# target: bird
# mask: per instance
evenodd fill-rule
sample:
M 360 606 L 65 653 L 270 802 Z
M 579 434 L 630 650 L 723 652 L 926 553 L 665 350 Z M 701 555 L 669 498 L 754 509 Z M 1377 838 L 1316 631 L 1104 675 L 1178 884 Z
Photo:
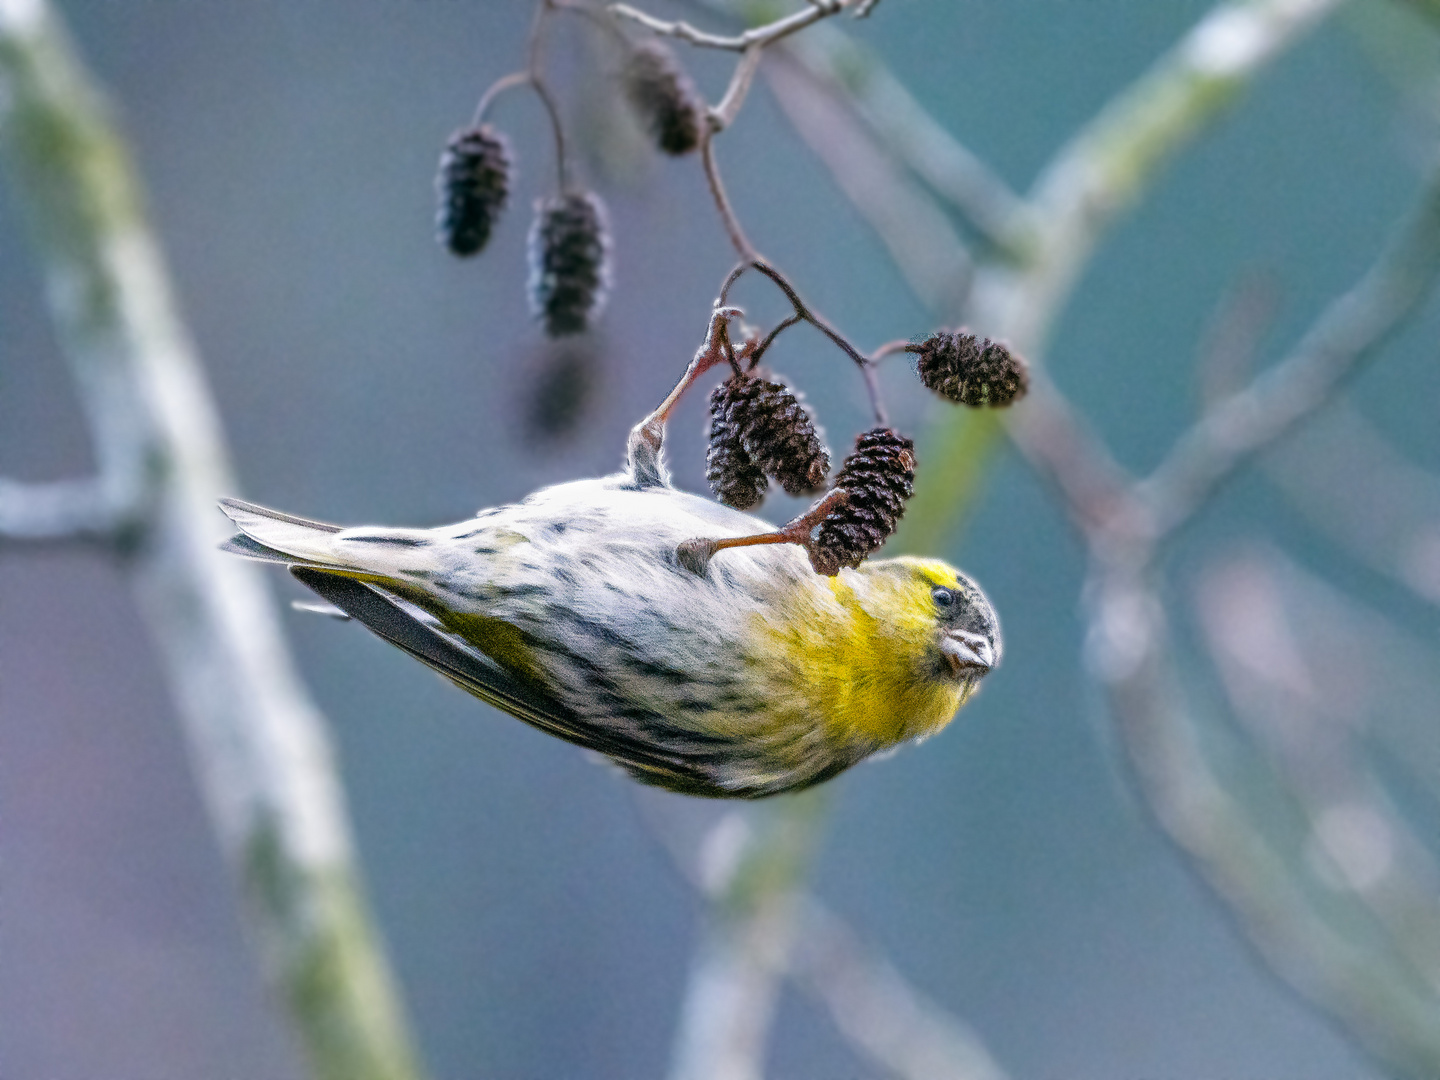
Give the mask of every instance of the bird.
M 907 556 L 868 560 L 831 577 L 815 572 L 802 549 L 790 543 L 728 548 L 700 567 L 685 564 L 676 551 L 689 537 L 746 537 L 772 529 L 765 521 L 673 487 L 660 459 L 660 439 L 642 423 L 631 434 L 629 460 L 621 473 L 543 487 L 520 502 L 487 509 L 458 523 L 433 528 L 341 527 L 226 498 L 219 505 L 240 532 L 221 547 L 235 554 L 281 565 L 332 607 L 424 663 L 467 692 L 543 731 L 605 756 L 641 782 L 700 797 L 753 799 L 810 787 L 871 756 L 944 728 L 1002 656 L 1000 628 L 994 609 L 978 584 L 942 560 Z

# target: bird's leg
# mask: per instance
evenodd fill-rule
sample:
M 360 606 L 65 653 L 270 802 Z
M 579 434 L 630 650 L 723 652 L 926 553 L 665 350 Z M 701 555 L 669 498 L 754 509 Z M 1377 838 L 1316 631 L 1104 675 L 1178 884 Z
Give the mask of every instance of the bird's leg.
M 677 549 L 677 559 L 687 570 L 703 576 L 711 559 L 719 550 L 737 547 L 784 543 L 791 543 L 803 546 L 815 566 L 814 531 L 830 512 L 847 503 L 850 494 L 843 488 L 834 488 L 809 509 L 775 531 L 747 536 L 717 539 L 697 538 L 682 542 Z
M 740 308 L 717 306 L 712 312 L 705 339 L 677 384 L 659 406 L 631 430 L 627 446 L 628 468 L 639 487 L 668 485 L 668 476 L 661 459 L 667 417 L 683 394 L 699 377 L 719 363 L 728 362 L 738 371 L 738 362 L 728 336 L 728 321 L 743 314 Z

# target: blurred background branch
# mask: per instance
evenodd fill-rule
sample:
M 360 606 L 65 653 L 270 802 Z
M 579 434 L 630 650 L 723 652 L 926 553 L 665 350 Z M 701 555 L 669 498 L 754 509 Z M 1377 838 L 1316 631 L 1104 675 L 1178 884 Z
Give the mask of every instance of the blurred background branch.
M 1167 561 L 1183 528 L 1213 518 L 1224 484 L 1254 462 L 1305 522 L 1408 599 L 1440 604 L 1440 477 L 1339 391 L 1429 295 L 1440 254 L 1440 194 L 1434 180 L 1379 261 L 1272 365 L 1257 364 L 1276 303 L 1252 286 L 1222 310 L 1198 360 L 1203 409 L 1143 480 L 1120 463 L 1134 447 L 1105 440 L 1105 416 L 1070 399 L 1044 366 L 1053 331 L 1125 216 L 1159 183 L 1167 163 L 1224 117 L 1291 46 L 1342 6 L 1339 0 L 1232 0 L 1218 4 L 1052 152 L 1025 193 L 937 117 L 881 58 L 826 15 L 868 13 L 871 3 L 689 2 L 736 32 L 714 34 L 617 5 L 626 33 L 725 50 L 710 136 L 738 120 L 755 74 L 885 251 L 928 319 L 1005 339 L 1033 364 L 1030 397 L 1007 414 L 946 409 L 922 432 L 918 490 L 891 551 L 949 553 L 1008 437 L 1072 522 L 1087 560 L 1081 603 L 1085 675 L 1099 692 L 1144 804 L 1271 966 L 1398 1075 L 1440 1074 L 1440 906 L 1435 853 L 1413 810 L 1440 793 L 1434 647 L 1263 545 L 1204 560 L 1191 592 L 1200 641 L 1188 642 Z M 273 607 L 246 565 L 214 555 L 224 527 L 210 500 L 235 489 L 214 406 L 173 303 L 124 148 L 50 12 L 37 0 L 0 0 L 0 139 L 18 205 L 36 238 L 58 333 L 87 417 L 96 475 L 45 482 L 0 479 L 0 544 L 88 543 L 125 567 L 150 625 L 222 847 L 242 885 L 271 986 L 284 1002 L 318 1077 L 418 1077 L 401 1009 L 364 902 L 324 722 L 294 674 Z M 676 1080 L 753 1080 L 764 1075 L 787 985 L 812 998 L 857 1059 L 883 1076 L 1002 1079 L 1017 1037 L 976 1018 L 995 1050 L 927 995 L 934 974 L 900 975 L 904 935 L 863 933 L 849 895 L 822 904 L 809 880 L 834 808 L 814 792 L 751 806 L 657 803 L 653 826 L 705 906 L 670 1052 Z M 568 977 L 592 948 L 609 996 L 636 970 L 663 927 L 607 954 L 592 927 L 568 928 L 548 911 L 547 934 Z M 494 808 L 522 821 L 527 796 L 548 824 L 578 800 L 541 798 L 518 753 L 476 786 L 468 769 L 456 786 L 494 788 Z M 584 872 L 505 818 L 528 852 L 525 873 L 600 890 L 641 874 L 617 873 L 604 844 Z M 430 467 L 456 445 L 426 436 L 435 404 L 428 380 L 409 435 Z M 534 996 L 530 937 L 521 974 L 496 977 L 498 1000 Z M 434 314 L 434 281 L 430 282 L 401 339 L 418 350 Z M 475 476 L 452 458 L 454 486 L 421 513 L 474 497 Z M 739 214 L 761 235 L 751 174 L 735 169 Z M 599 1041 L 574 1010 L 556 1014 L 589 1061 Z M 426 1016 L 469 1016 L 450 987 L 426 1000 Z M 463 917 L 484 918 L 507 898 L 477 887 Z M 425 827 L 474 839 L 452 806 Z M 477 443 L 483 472 L 509 473 L 494 444 Z M 327 393 L 362 369 L 348 358 L 323 380 Z M 397 299 L 393 266 L 378 258 L 386 306 Z M 353 317 L 348 299 L 325 330 L 338 339 Z M 556 478 L 525 460 L 512 484 Z M 616 138 L 597 152 L 621 159 L 639 143 Z M 672 244 L 691 263 L 705 233 Z M 474 374 L 466 367 L 427 369 L 459 384 Z M 608 108 L 584 81 L 587 116 Z M 465 397 L 463 429 L 473 435 L 473 394 Z M 347 459 L 347 484 L 373 480 Z M 493 926 L 473 937 L 499 952 Z M 319 144 L 308 115 L 300 146 Z M 572 363 L 555 382 L 575 393 Z M 751 246 L 731 213 L 732 242 Z M 651 308 L 657 285 L 634 289 Z M 652 1002 L 639 1026 L 657 1029 Z
M 1118 496 L 1122 475 L 1107 453 L 1085 451 L 1093 442 L 1083 422 L 1071 414 L 1041 367 L 1046 337 L 1101 239 L 1179 149 L 1205 129 L 1271 61 L 1338 5 L 1338 0 L 1238 0 L 1218 5 L 1147 73 L 1123 91 L 1054 155 L 1027 198 L 1018 198 L 907 95 L 883 66 L 830 25 L 786 42 L 764 72 L 789 120 L 883 242 L 898 268 L 936 319 L 963 324 L 1016 346 L 1032 364 L 1031 398 L 1013 411 L 1009 424 L 1018 446 L 1056 479 L 1078 522 L 1112 521 L 1119 504 L 1097 509 L 1100 495 Z M 987 413 L 956 409 L 936 422 L 920 442 L 923 467 L 892 552 L 937 551 L 973 501 L 1001 426 Z M 751 935 L 764 935 L 769 951 L 783 956 L 792 947 L 780 938 L 800 932 L 795 920 L 776 921 L 760 907 L 739 913 Z M 794 827 L 781 818 L 754 828 L 755 857 L 764 857 L 767 843 L 787 845 Z M 984 243 L 972 256 L 948 223 L 940 198 L 959 210 Z M 688 993 L 705 994 L 704 979 L 727 962 L 714 954 L 724 940 L 705 945 Z M 758 1046 L 747 1045 L 745 1068 L 705 1075 L 742 1078 L 759 1075 Z M 680 1060 L 688 1060 L 684 1032 Z
M 1236 914 L 1275 969 L 1337 1018 L 1393 1070 L 1421 1078 L 1440 1069 L 1440 979 L 1434 951 L 1440 940 L 1440 915 L 1430 871 L 1405 876 L 1398 859 L 1371 878 L 1342 873 L 1327 879 L 1317 874 L 1308 851 L 1334 834 L 1337 812 L 1351 831 L 1358 817 L 1386 849 L 1421 851 L 1370 785 L 1332 775 L 1321 779 L 1292 763 L 1287 777 L 1263 766 L 1244 742 L 1228 741 L 1225 766 L 1205 747 L 1217 738 L 1197 717 L 1179 675 L 1159 582 L 1159 544 L 1205 503 L 1219 481 L 1322 405 L 1344 376 L 1428 296 L 1440 266 L 1440 181 L 1432 177 L 1415 210 L 1361 281 L 1326 310 L 1288 358 L 1255 378 L 1249 387 L 1213 404 L 1145 481 L 1124 482 L 1109 454 L 1093 439 L 1055 438 L 1056 430 L 1077 430 L 1081 423 L 1052 387 L 1044 400 L 1047 419 L 1011 427 L 1026 456 L 1052 478 L 1075 519 L 1084 523 L 1091 567 L 1085 591 L 1088 626 L 1086 645 L 1090 671 L 1105 690 L 1124 745 L 1157 819 Z M 1267 652 L 1284 648 L 1282 634 L 1253 633 L 1253 621 L 1227 612 L 1210 621 L 1234 633 L 1251 624 L 1249 663 L 1279 678 L 1286 666 L 1267 662 Z
M 330 1080 L 410 1080 L 420 1075 L 391 975 L 367 909 L 324 721 L 295 674 L 272 602 L 252 567 L 220 555 L 215 546 L 228 534 L 213 504 L 218 493 L 237 491 L 214 403 L 175 306 L 164 263 L 146 219 L 137 176 L 105 102 L 83 69 L 57 16 L 43 0 L 0 0 L 0 148 L 15 201 L 29 226 L 43 270 L 54 325 L 86 414 L 98 464 L 98 477 L 40 485 L 0 484 L 0 532 L 5 540 L 86 539 L 105 545 L 122 560 L 154 639 L 216 834 L 241 887 L 274 995 L 285 1007 L 315 1076 Z

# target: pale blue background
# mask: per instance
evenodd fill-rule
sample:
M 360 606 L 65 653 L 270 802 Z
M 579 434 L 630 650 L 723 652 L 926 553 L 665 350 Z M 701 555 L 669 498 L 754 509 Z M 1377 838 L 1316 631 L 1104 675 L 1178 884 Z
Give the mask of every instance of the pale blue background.
M 518 96 L 497 109 L 521 156 L 520 191 L 484 258 L 458 265 L 431 241 L 431 177 L 439 146 L 491 79 L 518 64 L 531 5 L 518 1 L 68 3 L 78 41 L 116 97 L 151 189 L 152 207 L 231 436 L 245 497 L 340 522 L 437 523 L 618 462 L 625 430 L 664 393 L 697 342 L 716 284 L 732 261 L 693 161 L 661 162 L 597 182 L 614 212 L 617 278 L 590 408 L 570 438 L 542 444 L 519 421 L 545 355 L 524 310 L 522 256 L 528 205 L 550 179 L 549 149 L 535 104 Z M 929 743 L 843 777 L 815 887 L 928 993 L 971 1022 L 1014 1077 L 1062 1080 L 1363 1080 L 1376 1072 L 1272 977 L 1134 803 L 1078 661 L 1079 553 L 1046 493 L 1008 454 L 997 460 L 982 510 L 950 552 L 990 590 L 1007 628 L 1007 661 L 957 725 Z M 297 615 L 288 619 L 299 663 L 332 721 L 373 893 L 429 1064 L 438 1078 L 653 1077 L 663 1072 L 697 922 L 697 904 L 637 815 L 630 785 L 573 749 L 488 710 L 356 628 Z M 181 1080 L 296 1076 L 285 1034 L 264 1007 L 226 877 L 211 843 L 157 669 L 116 568 L 90 552 L 0 553 L 0 1075 L 9 1080 Z M 1194 147 L 1105 246 L 1057 330 L 1054 371 L 1132 467 L 1151 465 L 1191 414 L 1194 346 L 1220 295 L 1248 268 L 1273 272 L 1284 294 L 1269 359 L 1363 269 L 1414 189 L 1430 138 L 1343 23 L 1324 28 L 1279 63 L 1228 121 Z M 1191 0 L 886 0 L 858 32 L 891 61 L 917 95 L 1014 184 L 1024 188 L 1055 146 L 1206 9 Z M 760 89 L 720 145 L 736 204 L 756 242 L 861 344 L 931 329 L 876 242 Z M 70 475 L 87 467 L 86 439 L 12 209 L 0 196 L 0 469 L 29 479 Z M 1370 596 L 1433 639 L 1440 622 L 1315 541 L 1259 480 L 1229 489 L 1176 556 L 1180 580 L 1198 552 L 1256 535 L 1277 536 L 1316 571 Z M 1440 468 L 1434 310 L 1356 387 L 1357 398 L 1419 462 Z M 786 994 L 773 1046 L 772 1075 L 793 1080 L 870 1076 L 810 1001 Z M 774 359 L 815 401 L 837 447 L 865 422 L 859 382 L 813 335 L 791 334 Z M 679 481 L 701 487 L 703 400 L 696 394 L 671 428 Z M 901 374 L 890 387 L 895 413 L 914 430 L 932 406 Z M 553 53 L 560 84 L 579 55 L 569 26 Z M 708 56 L 695 67 L 713 95 L 721 73 Z M 773 314 L 775 301 L 754 287 L 741 300 Z

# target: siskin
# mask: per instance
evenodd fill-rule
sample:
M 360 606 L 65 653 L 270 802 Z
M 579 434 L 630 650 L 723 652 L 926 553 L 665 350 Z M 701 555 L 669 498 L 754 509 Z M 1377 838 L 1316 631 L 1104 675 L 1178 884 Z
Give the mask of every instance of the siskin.
M 436 528 L 338 528 L 228 498 L 220 506 L 241 532 L 224 546 L 233 553 L 280 564 L 331 604 L 481 699 L 553 735 L 606 755 L 642 782 L 693 795 L 752 798 L 803 788 L 830 778 L 861 759 L 942 729 L 1001 655 L 999 627 L 991 605 L 976 584 L 942 561 L 907 557 L 870 562 L 828 578 L 813 571 L 803 550 L 789 544 L 729 548 L 717 554 L 700 575 L 682 566 L 675 551 L 689 537 L 746 537 L 771 528 L 758 519 L 672 487 L 659 460 L 659 440 L 639 426 L 631 436 L 629 465 L 619 474 L 544 488 L 519 503 L 482 511 L 472 519 Z

